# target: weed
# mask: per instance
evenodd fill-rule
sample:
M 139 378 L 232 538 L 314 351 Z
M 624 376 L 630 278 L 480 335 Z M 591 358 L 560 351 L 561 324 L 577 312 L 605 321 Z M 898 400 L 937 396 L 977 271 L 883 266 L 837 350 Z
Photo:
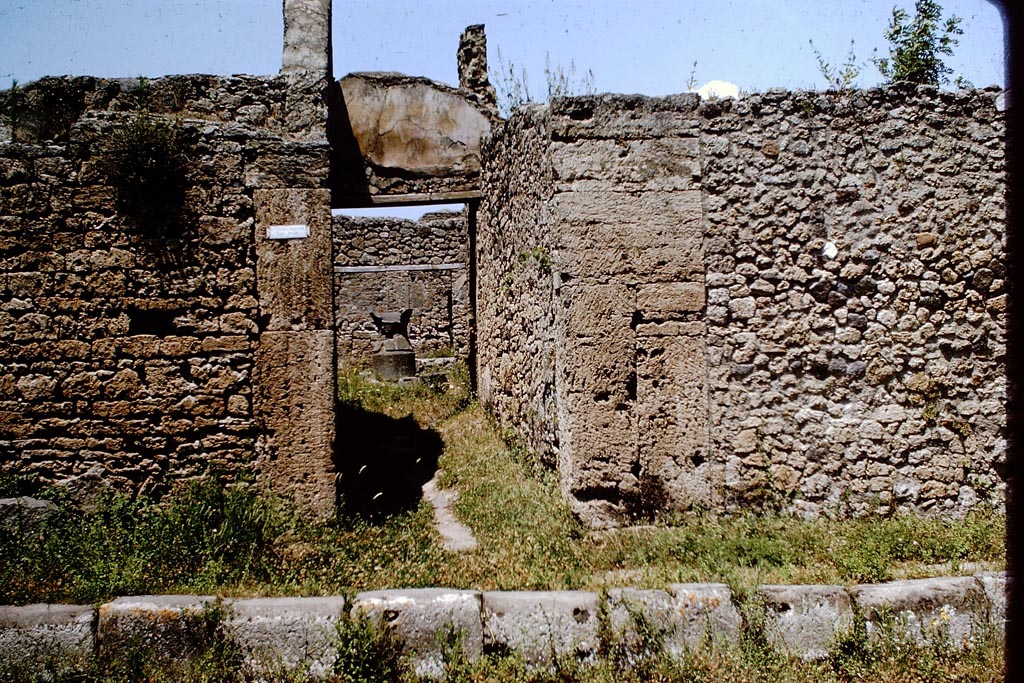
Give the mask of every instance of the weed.
M 104 163 L 107 176 L 116 193 L 117 208 L 145 237 L 161 241 L 182 238 L 186 219 L 185 196 L 188 185 L 189 147 L 185 133 L 179 125 L 167 123 L 143 111 L 114 129 L 110 135 Z
M 855 83 L 861 72 L 861 66 L 857 64 L 854 49 L 854 41 L 851 40 L 849 51 L 845 60 L 839 68 L 835 66 L 826 60 L 811 40 L 809 42 L 816 58 L 820 74 L 826 82 L 829 88 L 836 90 L 839 95 L 846 94 Z
M 335 640 L 337 655 L 333 668 L 336 679 L 342 683 L 375 683 L 397 681 L 408 675 L 407 665 L 403 659 L 403 645 L 393 626 L 384 621 L 357 612 L 353 615 L 345 615 L 336 623 Z

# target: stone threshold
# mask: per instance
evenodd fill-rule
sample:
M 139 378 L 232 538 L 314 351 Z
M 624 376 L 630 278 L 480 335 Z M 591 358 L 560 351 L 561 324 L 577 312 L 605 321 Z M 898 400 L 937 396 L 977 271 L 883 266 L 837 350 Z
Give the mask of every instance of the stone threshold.
M 346 616 L 362 614 L 391 625 L 404 644 L 407 657 L 419 676 L 443 679 L 445 635 L 453 633 L 470 662 L 486 652 L 516 652 L 533 668 L 551 668 L 559 657 L 594 662 L 602 642 L 638 643 L 638 624 L 645 624 L 661 633 L 665 656 L 678 657 L 700 646 L 708 638 L 723 643 L 738 644 L 744 620 L 764 624 L 765 635 L 780 651 L 809 660 L 826 657 L 836 634 L 852 629 L 859 614 L 870 640 L 886 627 L 900 638 L 923 644 L 935 638 L 958 647 L 1005 626 L 1007 576 L 1004 572 L 982 572 L 974 575 L 897 581 L 848 587 L 829 585 L 763 585 L 741 602 L 725 584 L 673 584 L 662 590 L 615 588 L 600 593 L 583 591 L 487 592 L 438 588 L 404 589 L 363 592 L 350 597 L 220 599 L 212 596 L 126 596 L 98 606 L 52 605 L 0 606 L 0 679 L 13 670 L 26 678 L 51 672 L 83 670 L 94 657 L 117 658 L 142 642 L 157 656 L 180 660 L 199 655 L 209 645 L 212 632 L 237 644 L 250 671 L 298 671 L 313 678 L 330 674 L 336 655 L 336 625 Z

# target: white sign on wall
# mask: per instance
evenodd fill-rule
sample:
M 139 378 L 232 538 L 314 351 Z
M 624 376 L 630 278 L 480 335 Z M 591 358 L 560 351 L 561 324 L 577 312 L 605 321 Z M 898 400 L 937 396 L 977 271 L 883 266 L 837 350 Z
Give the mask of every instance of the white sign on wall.
M 309 226 L 304 224 L 297 224 L 293 225 L 272 225 L 267 227 L 267 239 L 301 239 L 308 238 L 310 234 Z

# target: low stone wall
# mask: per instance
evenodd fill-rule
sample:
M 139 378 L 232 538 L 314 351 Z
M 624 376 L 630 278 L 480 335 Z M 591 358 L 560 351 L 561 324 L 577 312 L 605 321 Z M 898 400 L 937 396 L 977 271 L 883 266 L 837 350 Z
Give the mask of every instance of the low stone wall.
M 1003 121 L 994 90 L 949 92 L 903 85 L 890 88 L 839 93 L 769 91 L 742 99 L 701 102 L 695 94 L 658 98 L 610 95 L 565 99 L 517 113 L 486 143 L 478 240 L 479 369 L 481 395 L 503 423 L 520 431 L 544 455 L 556 453 L 563 489 L 577 514 L 593 527 L 630 523 L 672 508 L 740 509 L 754 505 L 780 505 L 802 515 L 921 513 L 961 514 L 976 505 L 1001 507 L 1005 492 L 1003 235 L 1005 223 Z
M 887 628 L 892 636 L 915 644 L 940 643 L 946 647 L 968 647 L 1005 626 L 1006 576 L 1000 572 L 972 576 L 914 580 L 859 586 L 762 586 L 742 602 L 723 584 L 674 584 L 664 590 L 612 589 L 602 594 L 580 591 L 550 592 L 485 592 L 430 588 L 365 592 L 348 599 L 340 597 L 230 599 L 196 596 L 128 596 L 96 607 L 54 605 L 0 606 L 0 678 L 84 671 L 92 661 L 115 661 L 133 647 L 136 655 L 172 663 L 199 656 L 216 642 L 232 642 L 242 654 L 244 668 L 253 675 L 291 671 L 317 678 L 329 674 L 337 658 L 336 627 L 345 616 L 362 614 L 392 627 L 404 646 L 404 655 L 418 676 L 443 680 L 446 636 L 455 631 L 463 655 L 472 663 L 485 652 L 517 653 L 532 670 L 550 670 L 559 659 L 593 663 L 601 652 L 618 645 L 637 655 L 680 658 L 708 643 L 734 647 L 751 628 L 760 628 L 767 642 L 786 655 L 808 659 L 826 658 L 837 636 L 863 627 L 871 643 Z M 637 629 L 638 616 L 663 635 L 661 653 L 647 652 Z M 145 643 L 149 652 L 138 652 L 138 643 Z
M 393 218 L 374 218 L 339 216 L 333 217 L 336 344 L 340 366 L 367 361 L 372 352 L 372 345 L 380 336 L 369 315 L 370 311 L 413 310 L 409 337 L 418 357 L 469 357 L 470 301 L 468 215 L 447 212 L 426 214 L 418 221 Z

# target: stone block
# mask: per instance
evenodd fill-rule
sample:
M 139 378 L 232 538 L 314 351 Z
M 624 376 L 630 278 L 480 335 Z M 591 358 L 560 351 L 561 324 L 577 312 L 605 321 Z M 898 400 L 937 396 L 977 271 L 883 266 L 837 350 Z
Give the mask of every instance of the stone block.
M 270 675 L 284 670 L 300 672 L 314 678 L 322 678 L 330 674 L 337 655 L 336 644 L 336 626 L 347 606 L 344 597 L 308 597 L 304 598 L 270 598 L 234 600 L 227 607 L 227 615 L 223 622 L 223 634 L 242 650 L 245 668 L 258 675 Z
M 449 634 L 456 637 L 468 661 L 476 661 L 481 656 L 484 641 L 481 618 L 481 594 L 477 592 L 434 588 L 376 591 L 360 593 L 355 597 L 353 610 L 381 620 L 395 629 L 405 646 L 405 654 L 409 658 L 417 676 L 440 680 L 444 673 L 443 647 Z
M 729 588 L 720 584 L 677 584 L 668 591 L 627 588 L 610 589 L 607 601 L 608 621 L 614 645 L 624 651 L 628 662 L 634 662 L 646 657 L 658 657 L 663 654 L 678 660 L 710 641 L 724 641 L 735 643 L 739 636 L 740 616 L 731 602 Z M 651 646 L 661 643 L 662 652 L 650 652 Z
M 759 586 L 758 595 L 763 600 L 766 611 L 766 634 L 770 642 L 777 648 L 794 656 L 809 660 L 826 658 L 836 635 L 851 628 L 853 623 L 853 614 L 850 597 L 842 586 L 808 585 L 784 586 Z
M 333 294 L 332 241 L 329 190 L 277 189 L 273 190 L 257 190 L 254 195 L 256 214 L 257 288 L 260 305 L 260 314 L 265 320 L 264 331 L 331 329 L 333 322 Z M 309 237 L 296 239 L 268 239 L 266 230 L 273 225 L 288 225 L 303 224 L 309 226 Z
M 23 606 L 0 606 L 0 676 L 11 676 L 10 680 L 47 680 L 51 677 L 70 680 L 74 674 L 88 670 L 95 652 L 95 639 L 94 628 L 95 608 L 91 606 L 53 605 L 38 604 Z
M 354 137 L 364 163 L 391 174 L 400 171 L 407 177 L 476 175 L 480 170 L 480 149 L 483 136 L 490 131 L 490 123 L 485 109 L 474 103 L 463 93 L 437 82 L 390 73 L 361 73 L 348 75 L 340 81 L 344 102 Z
M 484 650 L 499 652 L 516 652 L 531 667 L 537 669 L 550 669 L 559 661 L 593 662 L 598 648 L 598 621 L 599 599 L 596 593 L 578 591 L 558 592 L 484 592 L 483 597 Z
M 667 588 L 674 600 L 673 604 L 679 637 L 683 645 L 692 651 L 709 638 L 731 644 L 738 644 L 741 630 L 741 616 L 732 601 L 731 590 L 724 584 L 683 583 L 685 584 L 672 584 Z
M 588 181 L 602 181 L 613 186 L 613 190 L 678 190 L 693 189 L 700 178 L 699 146 L 696 138 L 667 138 L 648 140 L 579 140 L 569 144 L 557 142 L 551 146 L 552 163 L 556 182 L 573 183 L 573 187 L 588 186 Z
M 561 290 L 561 302 L 565 309 L 564 318 L 565 329 L 568 336 L 582 338 L 599 338 L 606 339 L 612 335 L 622 337 L 623 332 L 630 332 L 630 326 L 633 314 L 636 309 L 636 296 L 625 284 L 604 284 L 589 286 L 564 286 Z
M 974 576 L 981 584 L 989 604 L 988 614 L 990 624 L 997 629 L 1004 629 L 1006 622 L 1007 597 L 1009 586 L 1006 572 L 983 572 Z
M 988 620 L 988 601 L 982 584 L 973 577 L 945 577 L 941 578 L 896 581 L 884 584 L 870 584 L 854 587 L 851 592 L 854 602 L 864 615 L 869 637 L 878 638 L 880 633 L 889 630 L 895 637 L 908 639 L 916 643 L 926 643 L 938 638 L 954 647 L 962 647 Z
M 704 308 L 706 297 L 704 284 L 700 282 L 674 282 L 638 286 L 636 298 L 637 302 L 636 307 L 641 313 L 645 320 L 656 320 L 661 321 L 679 317 L 688 313 L 700 312 Z
M 714 488 L 707 472 L 696 470 L 709 458 L 707 364 L 705 342 L 701 337 L 681 336 L 677 337 L 638 337 L 636 360 L 636 391 L 635 414 L 641 475 L 660 486 L 668 504 L 674 507 L 685 508 L 695 504 L 706 504 L 714 498 Z
M 330 331 L 303 331 L 299 332 L 265 332 L 260 336 L 254 371 L 254 412 L 261 431 L 257 459 L 259 481 L 283 497 L 296 501 L 307 513 L 317 517 L 328 517 L 334 514 L 336 502 L 335 469 L 333 460 L 335 389 L 334 334 Z
M 635 387 L 634 348 L 632 331 L 627 327 L 603 337 L 584 341 L 567 341 L 562 355 L 562 370 L 561 377 L 564 391 L 589 397 L 597 403 L 625 404 L 635 399 Z
M 701 98 L 695 94 L 680 94 L 659 98 L 653 98 L 636 95 L 604 94 L 590 96 L 559 99 L 551 104 L 551 132 L 554 139 L 589 139 L 640 140 L 679 137 L 698 134 L 701 118 L 695 114 Z
M 121 661 L 131 652 L 140 652 L 144 656 L 167 661 L 184 661 L 201 655 L 211 645 L 215 627 L 220 621 L 215 597 L 210 596 L 145 596 L 123 597 L 99 606 L 97 637 L 100 658 L 104 661 Z

